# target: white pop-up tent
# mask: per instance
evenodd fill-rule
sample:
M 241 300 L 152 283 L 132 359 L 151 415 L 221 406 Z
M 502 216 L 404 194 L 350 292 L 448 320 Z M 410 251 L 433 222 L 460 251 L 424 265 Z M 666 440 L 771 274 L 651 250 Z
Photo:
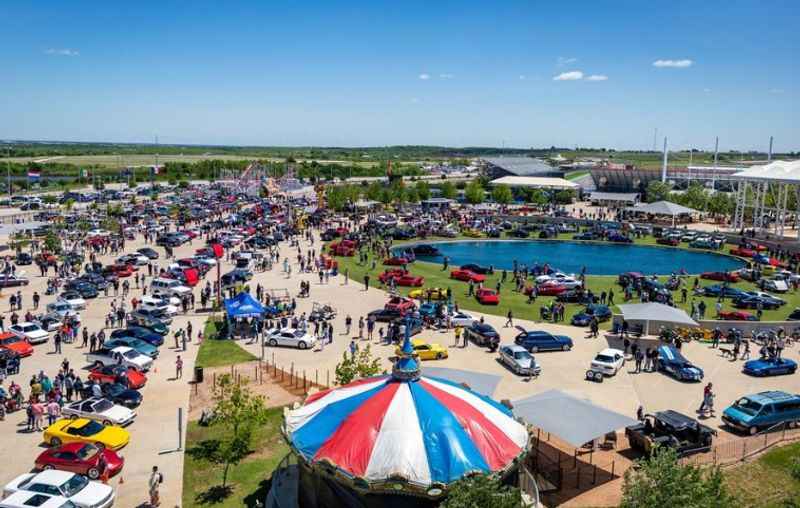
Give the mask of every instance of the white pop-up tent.
M 700 325 L 683 310 L 660 303 L 650 302 L 649 303 L 633 304 L 624 304 L 618 305 L 625 321 L 640 321 L 644 322 L 644 331 L 645 335 L 649 335 L 650 322 L 654 321 L 683 326 L 688 326 L 695 327 Z

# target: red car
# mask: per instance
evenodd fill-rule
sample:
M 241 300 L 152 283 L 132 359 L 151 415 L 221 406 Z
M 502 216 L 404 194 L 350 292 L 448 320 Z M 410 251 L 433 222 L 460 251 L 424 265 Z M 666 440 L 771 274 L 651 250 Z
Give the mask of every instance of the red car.
M 385 310 L 396 310 L 402 315 L 414 310 L 416 306 L 413 300 L 408 298 L 400 297 L 392 297 L 385 305 Z
M 103 273 L 106 274 L 110 273 L 115 275 L 118 277 L 128 277 L 132 275 L 136 269 L 132 265 L 120 263 L 108 266 L 104 268 Z
M 386 284 L 392 279 L 404 276 L 410 275 L 407 270 L 399 269 L 388 269 L 381 273 L 378 277 L 379 281 Z
M 656 243 L 658 244 L 672 246 L 678 246 L 680 242 L 677 238 L 671 237 L 662 237 L 658 239 Z
M 719 318 L 723 320 L 748 321 L 757 321 L 758 319 L 756 316 L 750 313 L 742 311 L 721 311 Z
M 476 291 L 476 298 L 479 303 L 486 305 L 499 305 L 499 295 L 495 290 L 486 288 L 481 288 Z
M 537 294 L 540 296 L 557 296 L 568 290 L 567 286 L 560 284 L 556 282 L 548 282 L 537 286 Z
M 334 242 L 329 245 L 330 252 L 334 255 L 341 256 L 354 256 L 356 251 L 357 245 L 355 241 L 349 240 L 343 240 L 340 242 Z
M 705 272 L 700 275 L 700 278 L 704 279 L 730 282 L 734 283 L 740 281 L 740 275 L 734 272 Z
M 91 369 L 88 378 L 91 380 L 97 380 L 101 383 L 105 384 L 107 383 L 111 384 L 118 382 L 132 389 L 140 389 L 146 384 L 147 378 L 144 374 L 131 367 L 127 367 L 120 365 L 105 365 Z
M 484 282 L 486 278 L 485 275 L 475 273 L 469 270 L 457 269 L 450 272 L 450 278 L 462 281 L 471 281 L 475 283 L 480 283 Z
M 729 253 L 733 255 L 748 258 L 752 258 L 756 253 L 756 251 L 750 249 L 744 248 L 733 248 L 735 249 L 730 249 Z
M 394 256 L 383 260 L 383 265 L 399 266 L 407 264 L 410 262 L 407 258 L 403 257 Z
M 35 460 L 35 466 L 36 470 L 56 469 L 86 476 L 93 480 L 97 480 L 106 473 L 110 478 L 121 471 L 124 465 L 124 458 L 120 456 L 113 450 L 106 448 L 100 448 L 90 443 L 75 442 L 56 447 L 49 448 L 42 452 Z
M 32 355 L 34 351 L 33 347 L 24 339 L 17 336 L 9 332 L 0 333 L 0 348 L 7 349 L 16 353 L 21 357 L 27 357 Z
M 424 285 L 425 279 L 420 276 L 413 276 L 409 274 L 394 278 L 396 286 L 413 287 L 420 287 Z

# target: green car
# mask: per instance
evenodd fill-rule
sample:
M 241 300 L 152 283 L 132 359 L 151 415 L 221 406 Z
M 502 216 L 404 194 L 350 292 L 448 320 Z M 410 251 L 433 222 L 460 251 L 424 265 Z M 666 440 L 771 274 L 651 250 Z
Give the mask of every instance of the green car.
M 149 343 L 134 337 L 126 337 L 118 337 L 105 341 L 104 345 L 111 349 L 121 346 L 129 347 L 144 355 L 154 359 L 158 356 L 159 352 L 157 348 Z
M 133 314 L 129 324 L 130 325 L 140 326 L 160 335 L 165 336 L 170 332 L 168 326 L 158 319 L 150 318 Z

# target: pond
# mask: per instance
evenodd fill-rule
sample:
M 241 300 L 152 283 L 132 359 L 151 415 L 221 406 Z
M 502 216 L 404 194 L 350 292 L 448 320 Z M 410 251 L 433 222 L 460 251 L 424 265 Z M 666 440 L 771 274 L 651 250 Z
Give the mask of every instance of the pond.
M 438 257 L 417 256 L 420 261 L 442 262 L 443 256 L 448 256 L 451 267 L 471 263 L 503 269 L 513 270 L 515 260 L 521 265 L 547 264 L 566 273 L 579 273 L 585 265 L 588 275 L 616 275 L 629 271 L 637 271 L 648 275 L 653 274 L 666 275 L 683 270 L 692 275 L 708 271 L 732 271 L 746 266 L 743 261 L 734 257 L 709 251 L 700 251 L 652 246 L 556 240 L 509 240 L 428 242 L 437 247 L 442 255 Z M 399 247 L 394 251 L 398 252 L 406 247 Z

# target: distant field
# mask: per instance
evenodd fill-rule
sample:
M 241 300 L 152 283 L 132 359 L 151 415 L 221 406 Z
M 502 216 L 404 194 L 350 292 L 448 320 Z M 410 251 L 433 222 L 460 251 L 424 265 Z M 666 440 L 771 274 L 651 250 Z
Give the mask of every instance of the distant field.
M 0 162 L 7 160 L 18 163 L 29 163 L 33 162 L 48 163 L 59 163 L 72 164 L 78 166 L 100 166 L 110 168 L 118 168 L 130 166 L 149 166 L 155 164 L 156 160 L 155 156 L 151 154 L 135 154 L 122 157 L 111 155 L 102 155 L 31 157 L 14 157 L 0 160 Z M 267 160 L 275 162 L 283 162 L 284 158 L 264 158 L 241 155 L 219 154 L 210 153 L 201 155 L 159 155 L 158 164 L 169 162 L 186 162 L 191 163 L 206 160 L 229 160 L 233 161 L 250 160 Z M 339 164 L 348 166 L 353 165 L 363 167 L 373 167 L 379 163 L 372 161 L 348 161 L 316 160 L 322 164 Z

